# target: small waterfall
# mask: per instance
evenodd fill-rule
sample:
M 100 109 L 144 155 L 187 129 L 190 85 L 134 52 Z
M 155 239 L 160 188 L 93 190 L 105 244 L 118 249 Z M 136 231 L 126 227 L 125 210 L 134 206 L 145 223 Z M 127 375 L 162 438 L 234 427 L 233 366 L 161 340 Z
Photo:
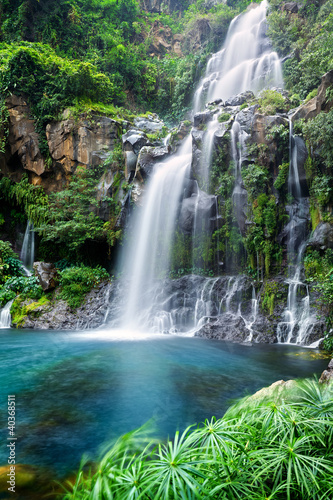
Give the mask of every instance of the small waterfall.
M 169 270 L 170 251 L 180 202 L 182 197 L 185 176 L 190 166 L 191 158 L 191 136 L 189 135 L 177 154 L 166 161 L 156 165 L 153 174 L 146 187 L 143 207 L 134 224 L 135 230 L 126 254 L 124 267 L 128 274 L 127 278 L 131 281 L 129 292 L 126 302 L 126 308 L 122 324 L 127 327 L 140 324 L 140 313 L 149 306 L 152 299 L 151 294 L 155 279 L 165 277 Z
M 258 308 L 258 299 L 257 299 L 254 286 L 253 286 L 252 290 L 251 309 L 251 313 L 249 318 L 247 320 L 245 317 L 241 316 L 244 321 L 246 327 L 249 331 L 249 334 L 246 340 L 246 342 L 251 342 L 253 339 L 253 328 L 252 328 L 257 318 Z
M 20 255 L 20 259 L 21 259 L 24 265 L 25 271 L 28 276 L 30 275 L 33 268 L 34 259 L 35 245 L 35 240 L 34 227 L 32 222 L 28 221 L 25 233 L 22 247 Z
M 11 324 L 11 316 L 10 311 L 13 300 L 12 300 L 8 302 L 0 312 L 0 329 L 9 328 L 10 328 Z
M 287 247 L 288 257 L 288 289 L 287 306 L 284 312 L 284 317 L 282 322 L 278 324 L 277 333 L 278 342 L 301 344 L 305 343 L 313 328 L 315 317 L 311 315 L 309 289 L 301 280 L 302 260 L 306 244 L 307 235 L 308 235 L 307 225 L 309 209 L 306 197 L 302 188 L 299 172 L 297 145 L 293 135 L 293 131 L 292 120 L 289 120 L 290 127 L 289 146 L 289 154 L 290 162 L 288 182 L 288 192 L 293 201 L 289 209 L 290 220 L 288 225 L 289 231 Z
M 283 80 L 280 60 L 276 52 L 272 51 L 270 43 L 266 35 L 267 27 L 266 18 L 267 2 L 263 1 L 260 5 L 254 6 L 238 16 L 231 22 L 223 48 L 212 56 L 207 65 L 206 73 L 195 94 L 194 101 L 194 112 L 199 111 L 203 103 L 219 98 L 224 100 L 233 95 L 249 90 L 257 92 L 264 88 L 283 87 Z

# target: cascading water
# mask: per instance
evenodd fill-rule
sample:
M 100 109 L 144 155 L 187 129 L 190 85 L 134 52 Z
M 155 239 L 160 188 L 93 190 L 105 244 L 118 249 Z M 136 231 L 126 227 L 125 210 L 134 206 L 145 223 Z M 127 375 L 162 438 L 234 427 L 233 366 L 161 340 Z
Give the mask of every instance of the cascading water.
M 152 300 L 153 287 L 154 281 L 158 278 L 164 278 L 169 270 L 170 251 L 178 212 L 179 203 L 182 196 L 185 176 L 190 166 L 191 158 L 191 137 L 189 136 L 184 142 L 178 153 L 165 162 L 156 165 L 155 170 L 146 188 L 143 210 L 138 216 L 135 225 L 136 229 L 133 236 L 125 258 L 125 267 L 128 271 L 131 284 L 127 300 L 123 322 L 123 326 L 128 327 L 140 324 L 144 320 L 148 320 L 143 315 Z
M 279 342 L 290 343 L 303 344 L 311 333 L 315 320 L 315 316 L 311 314 L 310 305 L 310 299 L 308 286 L 301 281 L 302 260 L 306 244 L 306 240 L 308 235 L 308 225 L 309 211 L 308 200 L 300 179 L 297 145 L 293 132 L 292 120 L 290 120 L 289 151 L 290 162 L 288 182 L 288 194 L 293 198 L 293 202 L 289 207 L 289 217 L 290 215 L 288 242 L 287 246 L 288 258 L 288 292 L 287 305 L 284 315 L 283 321 L 278 325 L 277 336 Z
M 199 281 L 192 277 L 197 288 L 195 295 L 168 293 L 168 286 L 163 287 L 155 281 L 165 277 L 169 271 L 170 253 L 181 203 L 193 217 L 190 233 L 193 241 L 192 266 L 199 267 L 203 255 L 198 256 L 198 249 L 202 248 L 210 236 L 218 227 L 217 197 L 204 193 L 209 187 L 209 172 L 216 130 L 222 126 L 215 115 L 203 136 L 200 164 L 200 182 L 191 181 L 197 188 L 182 202 L 185 178 L 191 177 L 190 170 L 192 145 L 190 136 L 179 152 L 168 160 L 156 165 L 152 176 L 147 185 L 142 209 L 138 209 L 138 214 L 133 224 L 136 229 L 126 252 L 124 262 L 124 281 L 131 282 L 129 293 L 126 297 L 122 323 L 124 327 L 141 326 L 160 331 L 172 331 L 198 327 L 210 318 L 218 316 L 224 299 L 227 305 L 227 314 L 238 318 L 238 301 L 236 310 L 230 310 L 230 301 L 238 292 L 238 278 L 231 278 L 231 290 L 224 290 L 218 299 L 218 292 L 213 300 L 215 281 Z M 272 50 L 266 34 L 266 16 L 267 2 L 264 2 L 232 20 L 223 49 L 212 57 L 207 66 L 206 76 L 195 94 L 195 112 L 209 99 L 226 99 L 242 91 L 249 90 L 256 92 L 265 87 L 279 87 L 283 85 L 280 63 L 277 55 Z M 238 207 L 240 197 L 247 195 L 242 185 L 241 168 L 247 135 L 236 120 L 231 132 L 233 139 L 233 153 L 235 164 L 235 184 L 233 194 L 233 206 Z M 252 325 L 253 309 L 247 315 L 247 324 Z
M 25 274 L 30 275 L 33 268 L 34 259 L 35 245 L 35 237 L 33 223 L 28 220 L 27 224 L 20 256 L 21 259 L 24 265 Z
M 0 329 L 9 328 L 10 328 L 11 324 L 11 316 L 10 311 L 13 300 L 12 300 L 6 304 L 0 311 Z
M 231 22 L 224 45 L 221 51 L 213 55 L 208 63 L 205 76 L 195 94 L 194 103 L 194 111 L 198 112 L 203 103 L 217 99 L 227 99 L 236 94 L 249 90 L 256 92 L 266 87 L 283 87 L 283 80 L 280 60 L 276 52 L 272 51 L 270 43 L 266 35 L 267 26 L 266 19 L 267 2 L 263 1 L 260 5 L 254 6 L 245 13 L 238 16 Z

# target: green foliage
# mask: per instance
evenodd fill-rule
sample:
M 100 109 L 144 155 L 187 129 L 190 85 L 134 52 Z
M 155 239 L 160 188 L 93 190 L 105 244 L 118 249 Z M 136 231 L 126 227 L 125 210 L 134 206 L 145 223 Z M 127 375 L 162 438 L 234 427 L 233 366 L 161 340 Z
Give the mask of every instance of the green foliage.
M 12 204 L 17 204 L 25 213 L 28 219 L 33 222 L 36 227 L 48 219 L 49 213 L 48 197 L 45 193 L 42 187 L 33 185 L 29 183 L 28 177 L 25 173 L 22 177 L 20 182 L 14 183 L 8 177 L 3 177 L 0 181 L 0 188 L 1 194 L 6 200 Z
M 260 112 L 266 115 L 273 115 L 277 112 L 283 112 L 285 105 L 285 100 L 283 96 L 278 92 L 274 90 L 268 90 L 263 90 L 260 94 L 259 100 L 258 100 L 260 107 Z
M 71 308 L 77 308 L 83 303 L 85 296 L 91 289 L 99 285 L 103 281 L 109 279 L 109 275 L 106 270 L 100 267 L 92 268 L 82 265 L 80 266 L 75 266 L 66 268 L 60 272 L 60 281 L 61 291 L 59 297 L 66 300 Z
M 260 166 L 251 163 L 248 167 L 242 169 L 242 176 L 244 183 L 244 185 L 249 194 L 251 199 L 255 199 L 258 195 L 266 190 L 266 186 L 268 179 L 268 174 L 267 169 Z
M 287 182 L 289 170 L 289 163 L 284 163 L 281 165 L 279 165 L 279 173 L 274 183 L 274 188 L 280 191 L 285 190 Z
M 7 279 L 7 280 L 0 290 L 0 303 L 2 306 L 7 302 L 13 298 L 18 294 L 25 298 L 39 299 L 42 294 L 42 289 L 37 278 L 33 276 L 28 277 L 24 276 L 17 276 Z
M 280 301 L 284 299 L 284 294 L 280 284 L 275 281 L 264 281 L 264 287 L 262 293 L 261 303 L 261 307 L 263 311 L 268 313 L 268 314 L 272 315 L 274 311 L 275 301 Z
M 117 440 L 103 457 L 93 473 L 83 461 L 74 484 L 69 483 L 62 500 L 87 500 L 110 498 L 117 500 L 154 499 L 170 499 L 199 500 L 208 498 L 234 500 L 238 499 L 323 500 L 329 498 L 333 490 L 331 480 L 333 469 L 331 457 L 333 446 L 332 420 L 333 416 L 332 386 L 321 385 L 311 379 L 297 384 L 292 393 L 284 392 L 282 396 L 273 392 L 266 398 L 247 398 L 230 408 L 223 418 L 207 420 L 195 429 L 188 428 L 181 434 L 177 432 L 172 440 L 156 445 L 156 441 L 148 440 L 145 428 L 125 435 Z
M 42 243 L 52 242 L 56 244 L 59 250 L 59 255 L 73 260 L 80 259 L 82 249 L 87 242 L 100 242 L 105 241 L 113 227 L 120 209 L 120 204 L 111 197 L 107 197 L 103 200 L 110 205 L 110 221 L 106 226 L 102 219 L 98 216 L 99 202 L 96 197 L 96 188 L 101 175 L 101 167 L 90 167 L 88 168 L 78 168 L 72 178 L 67 187 L 61 192 L 53 193 L 49 196 L 49 203 L 48 208 L 49 218 L 36 229 L 42 237 Z M 113 237 L 120 238 L 121 234 L 117 233 Z M 114 157 L 110 160 L 113 161 Z
M 8 123 L 9 113 L 7 107 L 6 107 L 4 98 L 0 95 L 0 153 L 4 153 L 9 131 L 8 127 Z
M 314 287 L 319 293 L 318 303 L 325 318 L 327 329 L 325 335 L 324 346 L 328 351 L 333 352 L 333 337 L 332 333 L 333 321 L 333 249 L 328 249 L 324 252 L 308 248 L 304 260 L 304 267 L 307 280 L 315 283 Z
M 316 89 L 318 88 L 314 89 L 310 92 L 309 93 L 306 97 L 304 102 L 306 103 L 308 102 L 318 94 L 318 89 Z
M 303 132 L 309 143 L 310 147 L 319 153 L 326 167 L 331 168 L 333 161 L 333 144 L 331 138 L 333 131 L 333 110 L 326 113 L 324 112 L 319 113 L 316 117 L 303 124 Z
M 13 250 L 11 245 L 9 242 L 0 240 L 0 285 L 4 283 L 12 277 L 22 276 L 22 264 L 17 258 L 17 256 Z
M 218 116 L 218 120 L 220 123 L 225 122 L 229 120 L 231 115 L 228 113 L 222 113 Z
M 333 25 L 332 0 L 324 2 L 305 2 L 297 14 L 290 15 L 286 10 L 281 10 L 282 2 L 273 0 L 270 4 L 271 12 L 268 18 L 269 26 L 268 33 L 279 56 L 292 55 L 284 64 L 284 75 L 287 88 L 303 99 L 319 85 L 321 76 L 332 68 Z
M 322 208 L 329 204 L 332 198 L 333 189 L 331 176 L 325 175 L 318 176 L 313 179 L 311 186 L 311 194 L 316 200 L 319 206 Z

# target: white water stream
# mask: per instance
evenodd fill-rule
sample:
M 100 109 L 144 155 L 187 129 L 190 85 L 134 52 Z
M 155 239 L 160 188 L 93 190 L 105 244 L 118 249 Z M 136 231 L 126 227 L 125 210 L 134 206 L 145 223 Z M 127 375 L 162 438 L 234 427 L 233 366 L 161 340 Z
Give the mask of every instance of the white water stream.
M 10 328 L 11 324 L 11 318 L 10 309 L 13 302 L 13 300 L 10 300 L 0 311 L 0 329 Z
M 253 7 L 238 16 L 231 22 L 224 45 L 220 51 L 214 54 L 207 64 L 206 73 L 195 94 L 194 101 L 194 112 L 199 111 L 203 103 L 217 99 L 225 100 L 234 95 L 249 90 L 256 92 L 264 88 L 283 87 L 283 80 L 280 60 L 276 52 L 272 51 L 269 41 L 266 36 L 267 26 L 266 22 L 267 0 L 258 5 L 253 3 Z
M 287 246 L 288 258 L 288 291 L 287 304 L 284 314 L 283 320 L 278 326 L 277 332 L 278 342 L 289 343 L 304 344 L 311 333 L 316 319 L 315 314 L 311 312 L 310 303 L 309 288 L 301 280 L 302 261 L 306 245 L 307 233 L 305 225 L 304 230 L 300 230 L 300 221 L 306 220 L 308 209 L 305 196 L 303 195 L 298 166 L 298 161 L 297 144 L 294 142 L 292 120 L 290 120 L 289 151 L 290 164 L 288 182 L 288 194 L 293 198 L 293 202 L 290 208 L 290 217 L 288 242 Z
M 25 273 L 30 276 L 33 268 L 35 248 L 35 237 L 33 223 L 28 220 L 27 224 L 20 256 L 24 266 Z

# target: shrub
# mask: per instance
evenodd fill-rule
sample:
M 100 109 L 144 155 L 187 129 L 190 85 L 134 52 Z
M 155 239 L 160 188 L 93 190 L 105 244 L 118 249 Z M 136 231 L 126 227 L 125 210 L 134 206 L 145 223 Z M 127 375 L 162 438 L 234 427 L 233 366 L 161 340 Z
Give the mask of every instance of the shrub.
M 93 288 L 103 281 L 109 278 L 109 275 L 106 270 L 99 266 L 95 268 L 93 268 L 82 265 L 80 266 L 75 266 L 66 268 L 60 272 L 60 282 L 61 290 L 60 297 L 66 300 L 71 308 L 78 308 L 82 303 L 86 294 Z
M 220 123 L 225 122 L 229 120 L 231 115 L 228 113 L 222 113 L 218 116 L 218 120 Z
M 283 96 L 279 92 L 272 90 L 265 90 L 261 92 L 259 99 L 260 112 L 266 115 L 273 115 L 277 112 L 282 112 L 284 108 L 285 104 L 285 100 Z

